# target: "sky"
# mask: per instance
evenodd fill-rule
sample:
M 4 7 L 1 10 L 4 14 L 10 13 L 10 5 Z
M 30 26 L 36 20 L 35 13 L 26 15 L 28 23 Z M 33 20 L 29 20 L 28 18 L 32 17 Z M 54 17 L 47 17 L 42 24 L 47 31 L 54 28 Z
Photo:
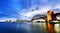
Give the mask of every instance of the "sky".
M 23 20 L 27 19 L 25 20 L 31 20 L 33 16 L 37 15 L 38 14 L 43 14 L 41 15 L 46 14 L 47 11 L 50 10 L 51 10 L 55 12 L 60 12 L 60 0 L 0 0 L 0 20 L 12 19 L 13 20 L 19 19 Z

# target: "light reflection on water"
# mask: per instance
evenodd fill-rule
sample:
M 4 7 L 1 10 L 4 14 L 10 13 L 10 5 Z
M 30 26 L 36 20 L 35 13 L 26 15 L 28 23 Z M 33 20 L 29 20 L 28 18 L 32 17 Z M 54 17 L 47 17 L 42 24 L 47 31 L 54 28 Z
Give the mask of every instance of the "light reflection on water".
M 55 24 L 43 23 L 33 23 L 33 30 L 35 30 L 34 33 L 60 33 L 60 24 Z
M 60 33 L 60 22 L 59 24 L 55 24 L 43 23 L 38 23 L 26 22 L 13 22 L 15 23 L 8 22 L 10 23 L 7 22 L 5 23 L 0 23 L 0 33 Z
M 54 28 L 56 32 L 56 33 L 60 33 L 60 24 L 55 24 L 55 28 Z

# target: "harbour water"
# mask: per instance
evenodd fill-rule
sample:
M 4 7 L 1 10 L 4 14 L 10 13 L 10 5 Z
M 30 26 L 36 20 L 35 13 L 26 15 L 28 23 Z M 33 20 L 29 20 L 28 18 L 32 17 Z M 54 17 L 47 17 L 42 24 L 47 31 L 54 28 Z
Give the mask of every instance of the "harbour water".
M 40 23 L 27 22 L 0 22 L 0 33 L 60 33 L 60 23 L 58 24 L 52 24 L 46 23 L 42 23 L 38 22 Z

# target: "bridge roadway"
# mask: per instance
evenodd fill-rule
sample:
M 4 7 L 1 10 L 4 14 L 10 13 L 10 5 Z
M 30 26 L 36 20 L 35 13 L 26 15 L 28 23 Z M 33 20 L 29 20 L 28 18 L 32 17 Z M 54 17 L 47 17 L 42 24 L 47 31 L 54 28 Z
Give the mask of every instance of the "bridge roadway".
M 58 16 L 56 15 L 60 15 L 60 13 L 56 13 L 52 15 Z

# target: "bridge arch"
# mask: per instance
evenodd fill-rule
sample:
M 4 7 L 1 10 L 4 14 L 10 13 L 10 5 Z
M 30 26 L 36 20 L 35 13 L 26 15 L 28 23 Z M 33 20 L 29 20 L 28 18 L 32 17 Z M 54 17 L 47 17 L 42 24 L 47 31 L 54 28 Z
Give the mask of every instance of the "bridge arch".
M 45 16 L 43 15 L 36 15 L 34 16 L 33 16 L 31 21 L 39 19 L 44 19 Z

